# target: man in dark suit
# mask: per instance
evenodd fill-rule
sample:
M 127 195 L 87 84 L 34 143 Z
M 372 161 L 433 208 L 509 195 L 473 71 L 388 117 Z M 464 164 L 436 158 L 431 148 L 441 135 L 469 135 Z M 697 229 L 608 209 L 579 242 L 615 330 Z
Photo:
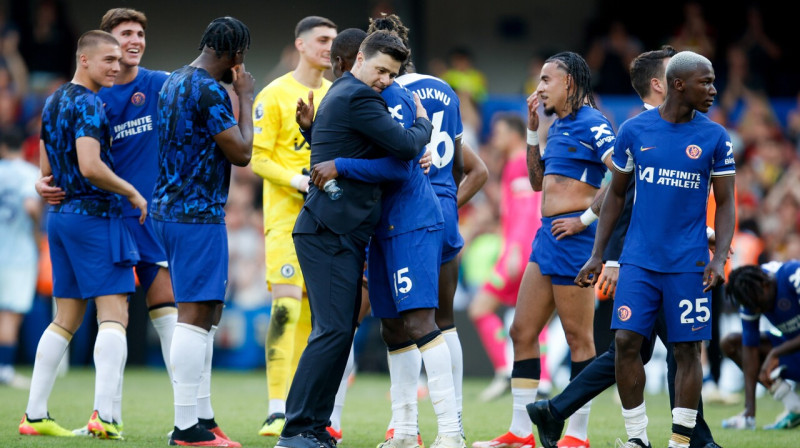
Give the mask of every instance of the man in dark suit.
M 339 177 L 337 181 L 343 194 L 336 200 L 311 183 L 306 202 L 296 221 L 293 237 L 299 262 L 305 276 L 312 316 L 312 332 L 307 346 L 301 357 L 287 400 L 286 424 L 277 446 L 288 448 L 316 448 L 336 445 L 326 430 L 341 376 L 346 364 L 357 320 L 361 297 L 361 283 L 367 245 L 380 216 L 381 189 L 379 185 Z M 392 155 L 404 160 L 413 159 L 431 138 L 432 126 L 416 94 L 417 117 L 413 126 L 406 130 L 392 119 L 379 92 L 392 83 L 410 53 L 396 34 L 382 31 L 371 34 L 362 43 L 353 69 L 335 82 L 320 104 L 312 130 L 311 166 L 340 157 L 372 159 Z

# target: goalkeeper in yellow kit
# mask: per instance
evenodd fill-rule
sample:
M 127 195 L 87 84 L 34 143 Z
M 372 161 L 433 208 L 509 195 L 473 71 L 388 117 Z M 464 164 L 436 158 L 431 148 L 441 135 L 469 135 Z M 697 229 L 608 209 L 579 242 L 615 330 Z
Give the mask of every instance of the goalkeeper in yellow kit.
M 300 132 L 294 117 L 298 98 L 306 98 L 311 90 L 316 101 L 321 100 L 332 84 L 322 76 L 324 71 L 331 68 L 330 55 L 331 44 L 337 33 L 336 25 L 328 19 L 317 16 L 310 16 L 300 20 L 295 29 L 295 46 L 300 56 L 296 69 L 270 83 L 256 97 L 254 108 L 254 144 L 251 165 L 254 172 L 263 178 L 263 200 L 266 258 L 266 279 L 273 296 L 271 316 L 266 342 L 266 365 L 269 400 L 269 415 L 258 434 L 266 436 L 279 436 L 285 423 L 285 400 L 301 354 L 305 347 L 311 330 L 311 316 L 303 278 L 293 244 L 292 231 L 304 200 L 303 194 L 308 190 L 309 177 L 302 172 L 310 166 L 310 146 Z

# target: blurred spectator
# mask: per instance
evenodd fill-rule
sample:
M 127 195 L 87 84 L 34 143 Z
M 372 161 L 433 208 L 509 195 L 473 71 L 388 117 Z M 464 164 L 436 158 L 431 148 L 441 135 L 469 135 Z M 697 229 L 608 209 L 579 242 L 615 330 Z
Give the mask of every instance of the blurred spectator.
M 460 47 L 452 50 L 449 55 L 449 61 L 450 67 L 446 72 L 442 74 L 442 79 L 446 81 L 459 95 L 462 100 L 462 105 L 468 97 L 479 105 L 486 99 L 488 93 L 488 87 L 485 75 L 474 66 L 474 59 L 471 51 L 466 48 Z
M 0 30 L 0 91 L 8 91 L 19 99 L 28 93 L 28 72 L 27 67 L 19 51 L 19 34 L 15 29 Z
M 735 44 L 746 53 L 749 64 L 749 70 L 751 74 L 751 88 L 763 88 L 769 90 L 777 70 L 782 53 L 781 49 L 766 33 L 762 15 L 759 7 L 754 4 L 748 7 L 746 11 L 746 26 L 742 35 Z
M 791 139 L 795 146 L 795 150 L 798 155 L 800 155 L 800 92 L 798 92 L 796 105 L 788 112 L 787 119 L 787 136 Z
M 642 43 L 635 37 L 629 34 L 622 21 L 617 20 L 611 23 L 606 34 L 596 38 L 591 44 L 586 56 L 587 63 L 592 71 L 592 77 L 595 91 L 600 94 L 635 94 L 630 82 L 629 71 L 630 64 L 636 56 L 643 52 Z
M 703 10 L 701 3 L 696 1 L 690 1 L 684 5 L 684 16 L 683 21 L 672 37 L 669 43 L 679 51 L 690 50 L 703 55 L 710 59 L 715 57 L 716 32 L 704 17 Z
M 28 66 L 31 76 L 31 89 L 36 90 L 45 89 L 52 80 L 59 77 L 70 79 L 72 74 L 75 57 L 75 44 L 77 38 L 68 19 L 63 0 L 40 0 L 35 2 L 12 2 L 12 8 L 15 13 L 13 17 L 19 27 L 21 35 L 21 52 Z
M 37 247 L 39 223 L 42 213 L 42 203 L 34 188 L 35 183 L 39 177 L 39 172 L 36 167 L 25 162 L 21 155 L 22 135 L 19 130 L 9 129 L 0 133 L 0 386 L 28 388 L 31 381 L 16 374 L 14 368 L 19 330 L 23 317 L 32 308 L 38 272 L 37 259 L 38 251 Z
M 267 74 L 263 79 L 264 85 L 268 85 L 272 81 L 294 70 L 298 66 L 299 55 L 293 41 L 291 44 L 288 44 L 282 49 L 279 61 Z
M 540 74 L 545 59 L 540 54 L 535 54 L 528 60 L 527 71 L 527 76 L 524 81 L 522 87 L 522 92 L 526 97 L 535 92 L 539 82 Z
M 263 237 L 263 219 L 259 208 L 253 207 L 254 197 L 253 179 L 249 168 L 242 169 L 238 168 L 233 173 L 230 188 L 229 198 L 225 208 L 226 216 L 225 220 L 228 233 L 229 257 L 229 282 L 228 293 L 231 299 L 239 306 L 246 308 L 262 307 L 268 300 L 269 294 L 266 289 L 264 247 L 262 243 Z

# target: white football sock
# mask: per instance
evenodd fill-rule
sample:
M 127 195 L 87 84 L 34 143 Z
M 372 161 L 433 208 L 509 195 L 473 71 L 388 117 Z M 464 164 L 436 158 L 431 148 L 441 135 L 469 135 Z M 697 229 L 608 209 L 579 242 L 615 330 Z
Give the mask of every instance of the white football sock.
M 94 409 L 98 411 L 98 416 L 104 421 L 113 422 L 113 407 L 114 398 L 120 386 L 120 374 L 127 356 L 127 344 L 124 327 L 119 322 L 101 322 L 98 331 L 94 347 L 94 361 L 96 373 L 95 384 L 95 394 Z
M 113 421 L 117 423 L 122 423 L 122 398 L 123 394 L 124 372 L 125 367 L 127 359 L 127 350 L 126 350 L 124 359 L 120 371 L 120 375 L 117 390 L 114 396 L 113 403 L 113 407 L 112 411 Z
M 458 412 L 460 421 L 462 412 L 463 406 L 463 354 L 461 345 L 456 328 L 454 327 L 443 332 L 444 337 L 451 355 L 451 365 Z
M 579 408 L 571 417 L 570 415 L 565 435 L 571 436 L 584 441 L 588 439 L 588 426 L 592 400 L 591 400 Z
M 341 430 L 341 417 L 346 396 L 349 377 L 354 368 L 354 358 L 353 347 L 352 344 L 345 370 L 335 397 L 334 406 L 330 420 L 332 428 L 338 431 Z
M 622 415 L 624 419 L 628 440 L 635 438 L 640 439 L 646 446 L 649 442 L 647 431 L 648 419 L 646 413 L 646 406 L 644 401 L 641 405 L 631 409 L 622 408 Z
M 36 420 L 48 417 L 47 402 L 55 381 L 59 365 L 66 351 L 72 336 L 69 332 L 58 326 L 51 323 L 43 333 L 38 344 L 32 376 L 28 403 L 26 409 L 26 413 L 29 419 Z
M 269 414 L 278 413 L 285 413 L 285 404 L 286 404 L 285 400 L 279 399 L 269 399 Z
M 171 378 L 171 373 L 169 357 L 175 325 L 177 322 L 177 308 L 170 306 L 155 309 L 149 312 L 149 316 L 152 324 L 159 338 L 162 356 L 167 367 L 167 371 Z
M 214 412 L 211 403 L 211 372 L 213 357 L 214 339 L 218 326 L 212 326 L 208 333 L 206 349 L 206 355 L 204 363 L 202 380 L 198 391 L 197 412 L 199 418 L 210 419 L 214 419 Z
M 418 431 L 417 424 L 418 413 L 417 398 L 417 386 L 422 364 L 422 356 L 416 345 L 412 344 L 388 352 L 389 362 L 389 369 L 391 385 L 390 391 L 392 406 L 392 416 L 390 427 L 394 429 L 394 437 L 401 438 L 415 438 Z
M 419 347 L 427 376 L 430 399 L 437 417 L 438 425 L 438 434 L 445 436 L 460 436 L 461 432 L 459 421 L 454 389 L 450 353 L 443 336 L 440 334 L 432 340 Z
M 198 423 L 198 414 L 197 410 L 198 394 L 203 376 L 204 363 L 207 355 L 208 331 L 193 325 L 178 322 L 175 327 L 170 354 L 174 392 L 175 426 L 179 429 L 184 430 Z
M 512 407 L 512 420 L 508 431 L 521 438 L 525 438 L 532 434 L 532 427 L 530 418 L 527 412 L 526 405 L 535 401 L 539 383 L 539 379 L 523 378 L 513 378 L 512 376 L 511 381 Z

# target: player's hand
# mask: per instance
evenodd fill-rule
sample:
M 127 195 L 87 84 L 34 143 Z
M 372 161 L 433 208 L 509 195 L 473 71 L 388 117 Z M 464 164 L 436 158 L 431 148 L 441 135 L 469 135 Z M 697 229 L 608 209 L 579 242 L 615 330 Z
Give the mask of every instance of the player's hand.
M 296 110 L 296 121 L 301 129 L 304 131 L 308 131 L 311 127 L 313 122 L 315 106 L 313 100 L 313 91 L 309 89 L 308 96 L 308 103 L 304 102 L 302 98 L 298 98 Z
M 579 233 L 586 229 L 586 226 L 581 222 L 579 217 L 568 217 L 566 218 L 558 218 L 552 222 L 551 231 L 556 240 L 560 240 L 568 236 L 574 235 Z
M 711 290 L 716 286 L 724 282 L 724 271 L 723 262 L 719 260 L 715 257 L 705 268 L 703 276 L 703 283 L 704 287 L 703 292 L 707 292 Z
M 714 254 L 716 249 L 716 235 L 712 234 L 708 239 L 709 250 L 710 250 L 712 254 Z M 731 246 L 729 249 L 728 256 L 727 254 L 727 259 L 730 260 L 730 259 L 734 253 L 734 248 Z
M 532 131 L 537 131 L 539 124 L 539 118 L 537 109 L 539 105 L 538 94 L 535 92 L 527 98 L 528 114 L 528 129 Z
M 766 357 L 763 363 L 759 372 L 758 379 L 765 387 L 770 388 L 774 381 L 771 374 L 779 365 L 779 358 L 769 353 Z
M 309 188 L 310 176 L 308 175 L 303 174 L 299 181 L 297 189 L 300 193 L 307 194 Z
M 428 116 L 426 111 L 422 104 L 420 99 L 418 95 L 415 93 L 413 93 L 414 100 L 416 108 L 416 118 L 424 118 L 428 119 Z
M 334 160 L 317 163 L 312 169 L 310 179 L 320 190 L 324 190 L 324 185 L 327 181 L 338 177 L 338 172 Z
M 619 277 L 619 266 L 609 266 L 605 265 L 598 281 L 601 293 L 607 297 L 613 297 Z
M 591 257 L 584 265 L 580 271 L 574 282 L 579 286 L 584 287 L 593 287 L 598 280 L 599 276 L 602 271 L 602 260 L 598 257 Z
M 138 191 L 134 191 L 134 194 L 127 196 L 128 199 L 132 205 L 133 208 L 140 210 L 141 214 L 140 213 L 139 223 L 143 225 L 146 219 L 148 212 L 148 206 L 147 202 L 143 197 Z
M 240 98 L 247 98 L 252 100 L 254 96 L 254 91 L 255 81 L 251 73 L 245 71 L 245 67 L 243 63 L 231 68 L 233 75 L 233 83 L 232 83 L 234 91 Z
M 426 146 L 425 152 L 421 158 L 418 163 L 423 170 L 426 175 L 429 173 L 432 162 L 432 154 L 430 150 Z
M 66 194 L 63 190 L 58 187 L 52 186 L 50 184 L 53 180 L 53 175 L 49 175 L 41 178 L 36 182 L 35 187 L 36 192 L 49 204 L 54 205 L 58 205 L 65 198 Z

